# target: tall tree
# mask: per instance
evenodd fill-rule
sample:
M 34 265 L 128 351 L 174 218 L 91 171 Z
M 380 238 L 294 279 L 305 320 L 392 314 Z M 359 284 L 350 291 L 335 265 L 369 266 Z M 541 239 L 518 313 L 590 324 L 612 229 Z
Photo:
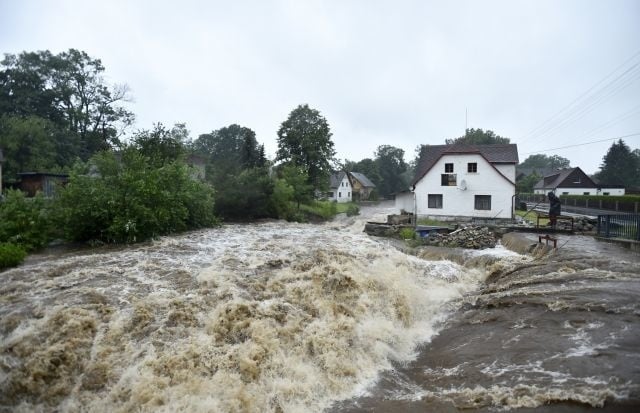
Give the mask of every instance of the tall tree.
M 253 167 L 261 167 L 265 165 L 266 161 L 263 146 L 258 144 L 255 132 L 249 128 L 233 124 L 207 134 L 200 135 L 193 143 L 193 149 L 198 153 L 207 157 L 211 164 L 212 168 L 219 170 L 236 171 Z
M 282 124 L 277 133 L 278 137 L 278 149 L 276 161 L 283 161 L 302 168 L 308 176 L 309 182 L 315 189 L 322 190 L 328 186 L 328 179 L 331 172 L 331 166 L 335 154 L 334 145 L 331 139 L 332 134 L 327 121 L 318 110 L 312 109 L 306 104 L 299 106 L 291 112 L 288 118 Z
M 60 163 L 56 156 L 58 132 L 53 124 L 45 119 L 35 116 L 20 117 L 4 116 L 0 118 L 0 147 L 4 151 L 5 163 L 3 167 L 6 180 L 14 180 L 19 172 L 39 171 L 57 169 L 61 167 Z
M 618 142 L 614 142 L 603 159 L 600 171 L 595 174 L 595 178 L 600 182 L 604 184 L 614 184 L 623 185 L 627 187 L 635 187 L 640 186 L 640 176 L 638 173 L 640 162 L 637 156 L 630 149 L 621 138 Z
M 408 183 L 405 174 L 407 170 L 407 165 L 404 159 L 404 150 L 388 145 L 380 145 L 375 152 L 375 159 L 381 180 L 378 189 L 380 193 L 383 197 L 387 197 L 394 193 L 398 192 L 407 188 Z
M 472 144 L 476 145 L 493 144 L 506 144 L 510 143 L 510 139 L 497 135 L 491 130 L 484 131 L 480 128 L 476 129 L 472 128 L 470 129 L 466 129 L 465 135 L 452 139 L 446 139 L 445 141 L 447 145 L 458 144 Z
M 7 116 L 22 118 L 33 116 L 47 120 L 72 141 L 73 144 L 63 145 L 66 150 L 74 153 L 58 155 L 59 158 L 73 158 L 79 156 L 86 160 L 95 152 L 119 143 L 118 137 L 133 123 L 133 114 L 121 104 L 128 99 L 128 88 L 124 85 L 107 85 L 103 77 L 104 67 L 99 59 L 92 58 L 84 52 L 72 49 L 55 55 L 48 51 L 24 52 L 18 55 L 7 54 L 0 64 L 0 112 Z
M 520 168 L 532 168 L 540 170 L 549 169 L 555 169 L 570 168 L 570 160 L 566 158 L 557 155 L 553 155 L 549 156 L 542 154 L 535 154 L 530 156 L 517 166 Z

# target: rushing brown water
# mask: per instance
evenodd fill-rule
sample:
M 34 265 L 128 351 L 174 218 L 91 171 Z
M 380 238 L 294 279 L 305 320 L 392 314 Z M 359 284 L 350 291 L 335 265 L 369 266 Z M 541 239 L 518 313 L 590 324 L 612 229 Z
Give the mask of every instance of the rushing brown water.
M 357 398 L 337 404 L 333 411 L 345 412 L 380 411 L 414 412 L 431 411 L 499 411 L 515 409 L 540 412 L 583 412 L 587 411 L 630 412 L 640 411 L 640 255 L 584 236 L 561 236 L 558 250 L 523 264 L 507 265 L 491 275 L 480 289 L 465 296 L 459 310 L 445 321 L 437 336 L 421 346 L 418 357 L 410 363 L 398 364 L 382 373 L 378 382 Z M 526 239 L 510 234 L 503 240 L 517 249 L 537 241 L 533 235 Z M 439 251 L 424 251 L 428 255 L 438 255 Z
M 572 400 L 597 406 L 607 401 L 638 398 L 638 263 L 623 259 L 586 261 L 600 250 L 565 256 L 554 265 L 499 248 L 479 253 L 440 253 L 425 259 L 401 253 L 386 240 L 369 238 L 361 232 L 365 220 L 390 211 L 372 209 L 359 219 L 344 219 L 325 225 L 307 225 L 278 222 L 255 225 L 234 225 L 172 237 L 133 247 L 36 256 L 20 267 L 0 273 L 0 411 L 114 411 L 301 412 L 329 410 L 428 411 L 430 407 L 475 408 L 538 406 L 553 400 Z M 578 366 L 584 374 L 574 373 L 571 366 Z

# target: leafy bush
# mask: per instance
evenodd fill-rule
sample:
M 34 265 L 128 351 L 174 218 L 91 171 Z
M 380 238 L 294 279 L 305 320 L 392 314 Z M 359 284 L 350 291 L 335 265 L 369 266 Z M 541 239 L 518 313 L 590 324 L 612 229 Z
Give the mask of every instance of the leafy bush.
M 310 220 L 314 221 L 321 220 L 327 220 L 333 217 L 337 214 L 337 207 L 335 202 L 323 201 L 313 201 L 308 204 L 300 204 L 300 212 L 304 213 L 307 218 L 306 220 Z
M 272 207 L 272 196 L 274 189 L 274 182 L 269 176 L 266 168 L 251 168 L 240 171 L 235 175 L 226 173 L 214 176 L 213 180 L 217 195 L 216 198 L 216 209 L 217 214 L 224 218 L 235 219 L 253 219 L 258 218 L 273 217 L 275 214 Z
M 0 270 L 7 268 L 16 266 L 23 262 L 24 258 L 26 257 L 27 253 L 23 247 L 9 243 L 0 243 Z
M 26 198 L 23 192 L 16 190 L 8 190 L 5 197 L 0 203 L 0 242 L 8 242 L 21 245 L 25 250 L 29 251 L 37 249 L 46 245 L 50 239 L 51 224 L 48 201 L 40 194 L 32 198 Z
M 360 211 L 358 206 L 354 204 L 349 204 L 346 212 L 347 216 L 354 216 L 359 215 Z
M 87 164 L 78 164 L 71 174 L 69 182 L 59 195 L 56 205 L 57 216 L 67 239 L 75 241 L 94 241 L 124 243 L 138 242 L 157 236 L 185 230 L 215 225 L 217 221 L 213 211 L 213 190 L 207 185 L 192 178 L 190 169 L 181 161 L 168 162 L 159 167 L 153 165 L 150 160 L 132 148 L 127 148 L 119 161 L 111 151 L 96 155 Z
M 405 239 L 406 240 L 410 239 L 414 239 L 416 235 L 415 230 L 412 228 L 401 228 L 399 232 L 399 235 L 401 239 Z

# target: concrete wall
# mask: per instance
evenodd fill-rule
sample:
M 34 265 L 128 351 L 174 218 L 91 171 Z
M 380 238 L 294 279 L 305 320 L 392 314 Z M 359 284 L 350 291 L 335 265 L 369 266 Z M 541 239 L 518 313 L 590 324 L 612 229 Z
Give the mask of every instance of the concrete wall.
M 415 190 L 418 216 L 444 216 L 490 218 L 503 218 L 510 219 L 512 212 L 512 198 L 515 193 L 515 186 L 509 179 L 515 180 L 515 165 L 501 165 L 496 169 L 481 156 L 477 154 L 454 154 L 442 156 L 426 176 L 417 183 Z M 441 186 L 441 174 L 445 173 L 445 163 L 453 163 L 457 186 Z M 475 195 L 491 195 L 491 210 L 475 210 Z M 442 194 L 442 208 L 428 208 L 428 194 Z M 477 163 L 477 173 L 467 173 L 467 163 Z M 463 179 L 466 184 L 466 189 L 461 188 Z M 509 180 L 502 176 L 507 176 Z
M 395 198 L 395 209 L 399 212 L 402 210 L 409 212 L 414 213 L 414 192 L 404 192 L 396 195 Z

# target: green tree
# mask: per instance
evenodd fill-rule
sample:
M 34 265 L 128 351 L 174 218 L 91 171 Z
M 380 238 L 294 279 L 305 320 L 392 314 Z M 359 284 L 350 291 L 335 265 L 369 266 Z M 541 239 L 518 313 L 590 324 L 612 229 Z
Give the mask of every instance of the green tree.
M 542 154 L 535 154 L 530 156 L 517 166 L 520 168 L 531 168 L 536 169 L 541 171 L 547 169 L 561 169 L 570 167 L 570 160 L 566 158 L 557 155 L 553 155 L 549 156 Z
M 543 176 L 534 171 L 533 173 L 524 177 L 516 182 L 516 191 L 519 193 L 533 193 L 533 188 L 537 182 L 541 180 Z
M 274 182 L 270 177 L 266 168 L 249 168 L 236 173 L 224 174 L 219 171 L 214 178 L 216 193 L 216 213 L 225 219 L 236 220 L 241 220 L 263 218 L 270 217 L 274 215 L 271 205 L 271 199 L 274 189 Z
M 380 175 L 381 181 L 377 186 L 379 192 L 383 197 L 387 197 L 394 193 L 398 192 L 407 188 L 408 183 L 404 174 L 407 170 L 407 165 L 404 159 L 404 150 L 388 145 L 380 145 L 375 152 L 375 162 Z
M 175 161 L 181 158 L 186 154 L 188 142 L 189 133 L 184 124 L 177 124 L 170 130 L 166 128 L 160 123 L 154 125 L 153 130 L 145 130 L 139 131 L 132 137 L 132 145 L 138 152 L 152 160 L 154 166 L 159 167 L 167 163 Z
M 480 128 L 476 129 L 472 128 L 470 129 L 466 129 L 465 135 L 457 138 L 451 139 L 446 139 L 445 141 L 447 145 L 458 144 L 472 144 L 476 145 L 493 144 L 506 144 L 510 143 L 510 139 L 497 135 L 491 130 L 484 131 Z
M 240 126 L 241 125 L 233 124 L 207 134 L 200 135 L 193 143 L 193 150 L 198 153 L 204 156 L 209 160 L 210 166 L 214 169 L 227 171 L 238 172 L 243 169 L 247 169 L 257 167 L 262 167 L 266 165 L 266 159 L 264 155 L 264 146 L 258 144 L 255 132 L 249 128 Z
M 595 174 L 595 178 L 600 182 L 604 184 L 612 184 L 623 185 L 626 187 L 633 187 L 640 186 L 640 175 L 638 171 L 640 167 L 640 162 L 635 153 L 631 151 L 628 145 L 621 139 L 611 145 L 607 153 L 603 158 L 603 162 L 599 171 Z
M 328 181 L 331 171 L 331 167 L 335 154 L 334 145 L 331 139 L 332 134 L 327 121 L 318 110 L 312 109 L 306 104 L 299 106 L 290 113 L 288 118 L 281 125 L 277 133 L 278 137 L 278 148 L 276 161 L 282 161 L 302 168 L 308 176 L 308 182 L 314 189 L 322 191 L 328 187 Z
M 118 138 L 133 121 L 133 114 L 121 105 L 128 99 L 128 88 L 124 85 L 107 85 L 103 76 L 105 69 L 100 60 L 92 58 L 85 52 L 74 49 L 55 55 L 48 51 L 24 52 L 18 55 L 6 54 L 0 65 L 0 111 L 5 114 L 18 117 L 35 116 L 50 121 L 74 140 L 73 145 L 67 145 L 66 149 L 73 153 L 61 155 L 62 158 L 73 159 L 77 156 L 87 159 L 97 151 L 106 149 L 119 142 Z
M 16 179 L 19 172 L 50 170 L 59 168 L 63 162 L 57 156 L 58 132 L 55 126 L 48 120 L 35 116 L 18 117 L 14 116 L 2 116 L 0 120 L 0 146 L 3 150 L 5 159 L 3 170 L 7 180 Z
M 292 199 L 297 205 L 297 210 L 300 210 L 300 204 L 310 202 L 313 198 L 313 187 L 308 182 L 308 177 L 305 171 L 300 167 L 293 165 L 284 165 L 279 171 L 280 179 L 284 180 L 293 190 Z

